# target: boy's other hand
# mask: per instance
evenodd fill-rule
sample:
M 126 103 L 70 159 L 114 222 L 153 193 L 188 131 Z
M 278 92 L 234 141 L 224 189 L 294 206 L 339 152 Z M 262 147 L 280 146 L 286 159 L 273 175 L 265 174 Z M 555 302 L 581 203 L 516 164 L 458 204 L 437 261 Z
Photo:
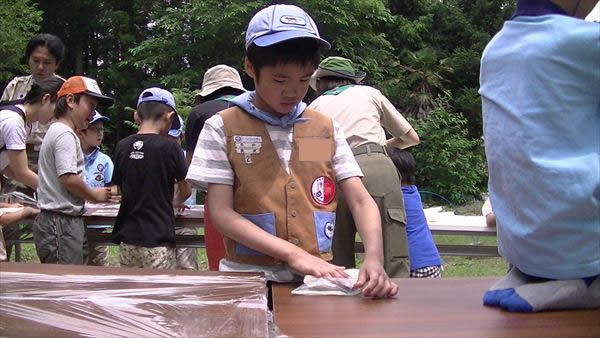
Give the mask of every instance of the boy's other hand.
M 109 187 L 102 187 L 100 188 L 94 188 L 93 191 L 93 197 L 94 195 L 95 202 L 106 202 L 110 200 L 111 196 L 111 188 Z
M 320 277 L 328 279 L 341 278 L 345 278 L 349 277 L 344 271 L 344 267 L 331 264 L 320 258 L 312 255 L 301 249 L 298 249 L 298 252 L 293 255 L 291 259 L 288 260 L 288 265 L 293 269 L 305 275 L 311 275 L 316 277 Z
M 363 287 L 362 294 L 367 297 L 372 297 L 383 298 L 392 297 L 396 295 L 398 291 L 398 286 L 392 281 L 388 277 L 380 261 L 374 260 L 367 257 L 361 266 L 358 279 L 355 288 L 359 288 Z

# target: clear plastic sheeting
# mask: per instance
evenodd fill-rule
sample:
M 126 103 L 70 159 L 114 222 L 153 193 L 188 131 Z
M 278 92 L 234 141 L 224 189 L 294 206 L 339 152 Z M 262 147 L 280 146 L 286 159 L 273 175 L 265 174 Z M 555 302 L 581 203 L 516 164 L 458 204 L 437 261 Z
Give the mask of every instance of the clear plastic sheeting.
M 0 271 L 0 336 L 17 337 L 31 336 L 133 337 L 268 337 L 268 315 L 265 278 L 258 275 L 226 274 L 202 275 L 122 275 L 118 274 L 104 275 L 59 275 Z

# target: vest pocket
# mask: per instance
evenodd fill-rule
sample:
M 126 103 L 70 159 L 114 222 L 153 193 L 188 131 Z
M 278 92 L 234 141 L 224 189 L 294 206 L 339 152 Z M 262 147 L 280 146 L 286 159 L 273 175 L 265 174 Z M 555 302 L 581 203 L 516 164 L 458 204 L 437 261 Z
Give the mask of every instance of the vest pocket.
M 275 236 L 276 236 L 275 219 L 274 213 L 264 213 L 260 214 L 242 214 L 242 216 L 263 230 Z M 263 256 L 264 254 L 236 242 L 235 241 L 235 246 L 236 254 L 242 256 L 242 255 L 251 256 Z
M 335 225 L 335 220 L 336 216 L 335 212 L 330 212 L 314 211 L 315 229 L 317 237 L 317 241 L 318 245 L 319 253 L 325 253 L 330 252 L 332 239 L 333 237 Z

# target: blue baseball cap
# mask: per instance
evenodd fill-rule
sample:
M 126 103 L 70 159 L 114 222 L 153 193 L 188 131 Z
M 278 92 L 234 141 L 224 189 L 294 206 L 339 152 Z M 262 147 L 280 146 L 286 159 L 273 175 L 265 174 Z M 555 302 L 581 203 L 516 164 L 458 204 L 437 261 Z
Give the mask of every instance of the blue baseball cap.
M 95 111 L 95 113 L 93 117 L 90 121 L 89 123 L 90 125 L 98 121 L 106 122 L 111 120 L 108 117 L 104 116 L 103 116 L 97 111 Z
M 277 4 L 279 5 L 272 5 L 259 11 L 250 21 L 246 33 L 246 49 L 253 43 L 260 47 L 265 47 L 295 38 L 315 38 L 324 49 L 331 49 L 330 43 L 320 37 L 316 24 L 310 16 L 302 9 L 293 5 Z
M 180 127 L 179 128 L 171 129 L 169 130 L 168 135 L 169 135 L 177 139 L 179 138 L 184 131 L 184 124 L 183 119 L 179 116 L 177 116 L 180 123 Z
M 158 102 L 166 105 L 173 109 L 176 114 L 176 118 L 174 118 L 170 129 L 177 129 L 181 128 L 181 125 L 179 117 L 177 113 L 175 102 L 173 95 L 168 91 L 164 89 L 156 87 L 152 87 L 143 90 L 140 95 L 138 99 L 137 105 L 138 109 L 141 103 L 148 102 Z

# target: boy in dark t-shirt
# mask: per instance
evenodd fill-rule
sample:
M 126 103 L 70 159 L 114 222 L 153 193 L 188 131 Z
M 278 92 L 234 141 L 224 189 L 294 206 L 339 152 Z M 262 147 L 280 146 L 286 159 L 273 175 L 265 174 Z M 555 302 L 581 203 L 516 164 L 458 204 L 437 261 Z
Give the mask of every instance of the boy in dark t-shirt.
M 185 181 L 187 170 L 183 153 L 178 143 L 166 136 L 170 129 L 179 128 L 180 121 L 177 116 L 174 99 L 170 92 L 159 88 L 150 88 L 143 91 L 138 99 L 137 114 L 141 122 L 139 132 L 122 140 L 117 145 L 113 183 L 121 188 L 122 200 L 113 232 L 113 242 L 120 243 L 120 266 L 160 268 L 166 269 L 175 268 L 175 217 L 173 208 L 180 208 L 191 193 L 191 188 Z M 179 189 L 176 198 L 173 185 L 176 180 Z

